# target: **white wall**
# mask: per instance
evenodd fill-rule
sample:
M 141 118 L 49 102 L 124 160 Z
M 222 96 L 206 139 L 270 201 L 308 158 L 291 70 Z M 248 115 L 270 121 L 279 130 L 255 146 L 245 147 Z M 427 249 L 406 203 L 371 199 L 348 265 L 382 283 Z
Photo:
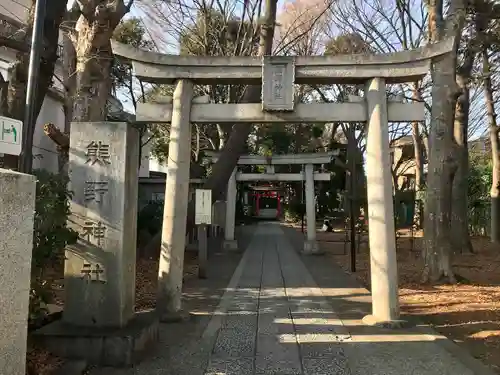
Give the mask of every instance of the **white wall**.
M 154 172 L 160 172 L 167 173 L 168 169 L 167 165 L 163 165 L 158 162 L 159 161 L 153 158 L 150 158 L 149 161 L 149 171 Z
M 56 146 L 54 142 L 44 134 L 43 127 L 46 123 L 52 123 L 62 131 L 64 128 L 64 119 L 63 104 L 50 97 L 46 96 L 37 120 L 34 135 L 32 152 L 34 157 L 33 164 L 33 168 L 40 169 L 45 169 L 55 173 L 58 171 L 58 156 Z M 28 12 L 31 5 L 32 0 L 0 0 L 0 13 L 16 21 L 24 23 L 27 19 Z M 7 79 L 7 70 L 10 64 L 16 59 L 16 52 L 0 46 L 0 74 Z M 149 177 L 149 169 L 150 146 L 143 147 L 141 165 L 139 173 L 139 177 Z M 63 92 L 63 87 L 61 81 L 55 77 L 53 83 L 53 88 Z M 59 62 L 55 68 L 55 76 L 62 77 L 62 66 Z M 62 44 L 62 34 L 60 34 L 59 40 L 59 44 Z
M 57 151 L 55 143 L 44 134 L 43 128 L 44 124 L 50 122 L 62 130 L 64 129 L 64 115 L 62 103 L 50 97 L 46 96 L 37 119 L 34 135 L 32 153 L 34 157 L 33 164 L 33 168 L 40 169 L 45 169 L 56 174 L 58 172 L 57 155 Z M 0 74 L 7 78 L 7 71 L 8 63 L 2 63 L 3 58 L 8 57 L 8 53 L 0 49 Z
M 30 5 L 31 5 L 31 0 L 0 0 L 0 13 L 5 15 L 16 21 L 24 23 L 26 21 Z
M 48 96 L 44 100 L 44 101 L 37 120 L 34 135 L 32 152 L 34 157 L 33 164 L 33 168 L 40 169 L 45 169 L 55 174 L 58 170 L 58 156 L 55 143 L 44 134 L 43 128 L 44 124 L 51 122 L 60 129 L 64 129 L 64 115 L 62 103 Z M 0 13 L 18 22 L 26 22 L 31 0 L 0 0 Z M 7 72 L 8 67 L 16 58 L 15 51 L 9 50 L 5 48 L 0 48 L 0 73 L 4 78 L 8 79 Z M 58 79 L 54 79 L 54 88 L 62 91 L 62 84 Z M 55 74 L 61 78 L 61 65 L 57 64 Z

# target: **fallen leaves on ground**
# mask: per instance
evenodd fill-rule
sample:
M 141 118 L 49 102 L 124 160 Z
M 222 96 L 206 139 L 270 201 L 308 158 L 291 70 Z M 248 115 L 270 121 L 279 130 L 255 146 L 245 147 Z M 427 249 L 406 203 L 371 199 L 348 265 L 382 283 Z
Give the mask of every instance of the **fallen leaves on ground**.
M 59 368 L 63 362 L 61 358 L 54 356 L 44 349 L 29 342 L 26 357 L 26 375 L 49 375 L 53 374 L 55 370 Z
M 138 259 L 136 266 L 136 301 L 135 305 L 136 311 L 151 309 L 156 306 L 157 284 L 158 281 L 159 259 Z M 198 276 L 198 265 L 197 254 L 191 251 L 186 251 L 184 261 L 184 280 Z
M 158 278 L 159 260 L 147 259 L 138 259 L 136 265 L 136 296 L 135 307 L 136 311 L 146 310 L 154 308 L 156 304 L 157 282 Z M 64 362 L 64 360 L 51 354 L 42 347 L 35 345 L 28 339 L 26 375 L 52 375 Z M 54 295 L 54 303 L 62 306 L 64 304 L 63 297 L 63 277 L 64 269 L 60 263 L 53 267 L 54 269 L 49 272 L 55 280 Z M 186 250 L 184 262 L 184 280 L 198 276 L 197 254 Z
M 422 242 L 421 233 L 417 233 L 417 237 L 411 238 L 407 232 L 397 240 L 397 251 L 401 309 L 404 313 L 416 315 L 422 320 L 432 325 L 436 330 L 464 347 L 475 357 L 481 360 L 500 374 L 500 292 L 500 251 L 486 238 L 472 238 L 475 254 L 455 254 L 453 261 L 454 272 L 465 278 L 468 282 L 454 285 L 421 285 L 419 282 L 423 265 L 421 257 Z M 337 263 L 347 272 L 350 272 L 349 242 L 344 246 L 345 232 L 337 233 L 318 233 L 319 246 Z M 368 246 L 365 242 L 356 253 L 356 277 L 368 288 L 370 284 L 369 255 Z

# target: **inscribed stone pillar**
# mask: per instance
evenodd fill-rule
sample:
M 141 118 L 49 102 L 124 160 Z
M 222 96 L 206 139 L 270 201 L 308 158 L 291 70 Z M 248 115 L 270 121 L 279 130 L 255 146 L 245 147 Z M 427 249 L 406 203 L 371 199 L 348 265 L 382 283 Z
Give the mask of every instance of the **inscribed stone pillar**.
M 306 208 L 307 236 L 306 240 L 304 244 L 304 254 L 315 254 L 319 253 L 318 245 L 316 239 L 316 216 L 315 199 L 314 176 L 314 171 L 313 164 L 306 164 L 305 167 L 305 192 Z
M 220 200 L 219 200 L 215 202 L 214 203 L 212 207 L 213 216 L 213 220 L 212 225 L 214 225 L 217 231 L 217 235 L 221 234 L 225 227 L 226 211 L 226 201 Z
M 187 80 L 179 80 L 175 89 L 173 99 L 173 108 L 171 124 L 164 207 L 161 251 L 159 268 L 158 291 L 157 309 L 163 321 L 175 320 L 181 311 L 181 305 L 184 257 L 185 247 L 187 210 L 189 193 L 189 182 L 191 147 L 191 132 L 190 113 L 194 86 L 192 82 Z
M 138 169 L 139 135 L 136 129 L 127 123 L 107 122 L 71 123 L 69 166 L 69 190 L 73 192 L 71 207 L 72 212 L 68 225 L 79 233 L 78 243 L 69 247 L 66 251 L 65 272 L 65 303 L 63 320 L 67 323 L 79 326 L 96 327 L 124 327 L 134 315 L 137 205 L 138 195 Z
M 367 83 L 365 91 L 368 112 L 367 117 L 368 121 L 367 128 L 367 157 L 366 164 L 369 234 L 371 276 L 372 316 L 364 320 L 368 323 L 378 323 L 396 321 L 399 317 L 398 287 L 395 236 L 393 199 L 392 194 L 393 188 L 392 184 L 388 124 L 388 113 L 385 84 L 384 79 L 376 78 Z
M 35 204 L 36 177 L 4 169 L 0 169 L 0 285 L 1 289 L 0 294 L 0 337 L 0 374 L 19 375 L 25 375 L 27 336 L 27 328 L 29 309 L 29 300 L 31 261 Z
M 235 231 L 236 209 L 237 188 L 236 179 L 236 169 L 234 169 L 228 182 L 227 187 L 227 199 L 226 208 L 225 227 L 224 248 L 230 250 L 235 250 L 238 248 L 236 239 L 235 238 Z

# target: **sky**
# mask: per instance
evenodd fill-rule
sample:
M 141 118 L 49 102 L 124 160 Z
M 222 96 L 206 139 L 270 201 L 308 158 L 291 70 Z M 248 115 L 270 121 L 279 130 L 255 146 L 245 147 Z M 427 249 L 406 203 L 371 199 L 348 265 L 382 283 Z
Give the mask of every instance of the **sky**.
M 133 6 L 131 13 L 126 17 L 136 17 L 144 19 L 147 19 L 147 15 L 145 15 L 137 6 Z M 178 52 L 176 48 L 177 42 L 176 40 L 170 40 L 170 47 L 165 50 L 162 50 L 162 52 L 170 53 L 174 54 Z M 118 95 L 119 99 L 124 103 L 124 106 L 127 111 L 134 112 L 134 110 L 130 102 L 126 101 L 126 97 L 122 95 Z M 484 131 L 484 126 L 478 126 L 472 135 L 471 133 L 472 138 L 476 138 L 480 136 Z M 480 109 L 485 107 L 481 104 L 482 100 L 480 96 L 474 106 L 476 110 L 483 111 Z M 283 7 L 287 0 L 278 0 L 278 12 L 283 9 Z M 72 6 L 75 0 L 68 0 L 68 9 Z M 381 23 L 377 25 L 377 29 L 383 30 L 385 26 Z M 367 0 L 364 4 L 370 7 L 370 3 L 375 0 Z M 186 4 L 188 7 L 192 0 L 186 0 Z M 482 114 L 478 114 L 479 118 L 481 119 L 484 117 Z M 377 0 L 381 3 L 383 3 L 388 0 Z M 400 49 L 396 44 L 395 48 Z M 388 2 L 392 4 L 392 1 Z M 156 33 L 158 28 L 156 27 Z

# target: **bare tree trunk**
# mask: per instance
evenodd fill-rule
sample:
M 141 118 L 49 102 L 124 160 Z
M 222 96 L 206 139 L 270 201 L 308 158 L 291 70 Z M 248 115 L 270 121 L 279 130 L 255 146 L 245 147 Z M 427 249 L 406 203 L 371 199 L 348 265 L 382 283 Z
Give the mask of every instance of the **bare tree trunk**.
M 430 150 L 429 142 L 429 138 L 427 134 L 421 134 L 422 142 L 422 143 L 424 147 L 425 153 L 427 156 L 427 158 L 429 158 Z
M 424 176 L 424 163 L 423 144 L 419 128 L 419 122 L 412 122 L 412 136 L 414 149 L 415 167 L 415 191 L 420 191 L 424 184 L 423 174 Z M 413 99 L 416 101 L 420 101 L 422 100 L 420 92 L 417 84 L 415 84 L 413 88 Z
M 195 124 L 195 131 L 196 129 L 194 136 L 195 136 L 195 140 L 194 145 L 195 143 L 195 149 L 193 153 L 194 155 L 194 161 L 197 165 L 199 163 L 200 147 L 200 128 L 199 124 Z
M 492 243 L 500 243 L 500 150 L 499 133 L 500 129 L 497 124 L 496 117 L 496 112 L 494 106 L 494 102 L 490 63 L 487 49 L 485 46 L 482 51 L 483 67 L 483 81 L 485 93 L 485 101 L 489 126 L 491 147 L 492 159 L 492 184 L 490 192 L 491 204 L 491 231 L 490 235 Z
M 221 187 L 225 186 L 234 168 L 236 167 L 238 159 L 244 150 L 247 140 L 252 128 L 249 124 L 239 123 L 234 125 L 228 140 L 224 147 L 218 160 L 213 167 L 211 175 L 205 184 L 203 188 L 212 190 L 212 200 L 219 200 L 222 189 Z M 272 46 L 274 35 L 277 5 L 277 0 L 266 0 L 266 4 L 265 17 L 261 27 L 260 43 L 258 53 L 259 56 L 272 54 Z M 261 90 L 261 86 L 248 86 L 241 102 L 252 103 L 260 102 Z
M 62 77 L 65 94 L 63 108 L 64 110 L 65 120 L 63 133 L 69 138 L 70 132 L 71 121 L 73 117 L 73 102 L 76 85 L 76 77 L 75 73 L 76 69 L 76 53 L 68 33 L 63 33 L 63 54 L 62 58 L 63 72 Z M 59 169 L 60 173 L 67 173 L 67 167 L 69 146 L 68 142 L 68 148 L 59 148 Z
M 219 140 L 218 149 L 221 150 L 223 149 L 225 144 L 226 138 L 226 133 L 223 128 L 220 124 L 217 124 L 217 132 Z
M 461 93 L 457 101 L 455 112 L 454 131 L 454 138 L 457 145 L 457 150 L 456 154 L 457 162 L 457 169 L 454 177 L 452 191 L 452 235 L 451 237 L 454 253 L 461 252 L 472 253 L 473 251 L 472 244 L 470 240 L 468 224 L 468 177 L 469 161 L 467 141 L 469 116 L 470 98 L 470 92 L 468 86 L 473 60 L 469 65 L 462 68 L 460 74 L 457 74 L 457 83 L 461 91 Z
M 351 205 L 349 205 L 353 210 L 350 214 L 356 224 L 360 214 L 360 194 L 359 174 L 363 172 L 358 168 L 359 164 L 357 141 L 355 133 L 354 124 L 349 124 L 347 129 L 345 129 L 348 144 L 347 147 L 347 165 L 349 169 L 346 180 L 347 191 L 349 192 L 349 199 L 353 201 Z
M 424 175 L 423 161 L 422 142 L 420 135 L 419 126 L 419 122 L 412 122 L 412 136 L 414 148 L 415 164 L 415 191 L 420 191 L 424 184 L 423 174 Z
M 423 255 L 424 261 L 424 267 L 421 281 L 434 283 L 442 280 L 456 284 L 456 278 L 452 270 L 451 259 L 452 250 L 451 241 L 451 232 L 452 184 L 454 175 L 457 168 L 455 144 L 453 134 L 454 112 L 459 91 L 456 82 L 456 68 L 457 52 L 466 12 L 465 0 L 454 0 L 450 5 L 448 20 L 444 21 L 443 16 L 443 2 L 428 2 L 429 26 L 431 42 L 435 43 L 447 36 L 455 38 L 455 47 L 453 52 L 435 59 L 431 67 L 433 103 L 431 113 L 430 146 L 427 197 L 424 238 L 425 244 Z
M 212 200 L 215 201 L 223 198 L 225 194 L 225 189 L 230 176 L 237 164 L 238 159 L 245 149 L 248 137 L 252 129 L 251 125 L 244 123 L 237 123 L 233 127 L 229 138 L 225 144 L 217 161 L 212 169 L 212 173 L 202 188 L 212 190 Z M 270 55 L 272 52 L 272 45 L 276 20 L 277 0 L 266 0 L 266 8 L 264 21 L 260 28 L 260 43 L 258 53 L 260 55 Z M 260 102 L 261 86 L 248 86 L 241 101 L 245 103 Z M 153 254 L 161 247 L 161 230 L 151 240 L 145 248 L 143 252 Z M 188 231 L 194 226 L 194 201 L 188 203 L 187 225 Z
M 73 109 L 73 121 L 79 122 L 92 121 L 104 121 L 107 116 L 107 102 L 111 93 L 112 84 L 110 72 L 113 58 L 110 41 L 116 27 L 132 5 L 132 0 L 125 4 L 124 0 L 85 0 L 79 2 L 79 17 L 74 30 L 70 34 L 76 53 L 76 86 Z

